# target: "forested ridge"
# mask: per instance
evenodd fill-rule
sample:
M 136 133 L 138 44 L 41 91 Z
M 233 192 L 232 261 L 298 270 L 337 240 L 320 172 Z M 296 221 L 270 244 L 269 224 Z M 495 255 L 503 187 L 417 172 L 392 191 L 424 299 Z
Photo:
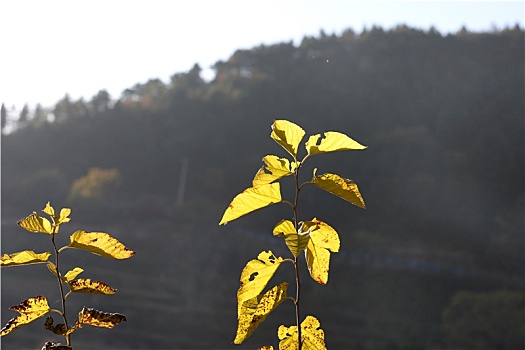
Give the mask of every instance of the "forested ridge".
M 72 206 L 74 221 L 89 224 L 93 230 L 116 230 L 124 242 L 138 253 L 131 270 L 118 277 L 120 266 L 114 266 L 115 282 L 122 287 L 122 295 L 108 304 L 120 310 L 127 307 L 128 323 L 100 338 L 126 348 L 228 348 L 235 330 L 235 293 L 241 268 L 262 249 L 279 250 L 279 240 L 272 241 L 271 230 L 279 218 L 291 215 L 284 206 L 267 208 L 224 228 L 217 227 L 221 214 L 233 197 L 249 185 L 265 154 L 284 154 L 269 137 L 273 119 L 289 119 L 313 134 L 331 130 L 344 132 L 369 148 L 365 151 L 330 154 L 311 162 L 322 172 L 335 172 L 357 182 L 367 204 L 366 212 L 311 188 L 304 192 L 300 215 L 309 220 L 313 214 L 335 227 L 341 236 L 342 252 L 334 255 L 328 287 L 306 286 L 311 303 L 303 308 L 320 317 L 329 348 L 369 348 L 523 347 L 523 298 L 516 300 L 514 292 L 524 293 L 524 30 L 516 28 L 476 34 L 465 30 L 445 36 L 432 29 L 418 30 L 401 25 L 389 31 L 377 27 L 358 33 L 348 30 L 339 35 L 306 36 L 299 45 L 281 43 L 237 51 L 226 61 L 216 62 L 214 80 L 204 81 L 198 64 L 187 72 L 173 74 L 169 83 L 154 79 L 131 87 L 115 100 L 103 90 L 89 100 L 71 100 L 67 95 L 52 107 L 23 112 L 13 132 L 2 135 L 2 252 L 14 251 L 34 238 L 16 228 L 16 219 L 42 208 L 48 199 L 56 206 Z M 469 327 L 477 327 L 467 316 L 453 318 L 455 301 L 462 296 L 471 301 L 485 296 L 509 304 L 509 312 L 522 311 L 508 327 L 510 334 L 495 333 L 482 340 Z M 256 332 L 245 348 L 253 348 L 277 339 L 271 324 Z M 16 295 L 2 282 L 2 309 L 19 302 Z M 3 280 L 16 281 L 18 271 L 3 272 Z M 4 338 L 8 346 L 21 340 L 15 335 Z M 282 313 L 268 320 L 277 323 L 286 317 Z M 494 323 L 508 314 L 488 317 Z

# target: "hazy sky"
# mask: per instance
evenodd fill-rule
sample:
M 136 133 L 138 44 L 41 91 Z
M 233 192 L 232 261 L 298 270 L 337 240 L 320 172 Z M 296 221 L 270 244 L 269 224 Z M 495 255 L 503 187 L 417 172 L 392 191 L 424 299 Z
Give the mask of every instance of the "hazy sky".
M 245 0 L 241 1 L 217 0 L 210 1 L 190 0 L 182 1 L 138 0 L 2 0 L 0 6 L 0 101 L 10 108 L 13 104 L 19 109 L 27 102 L 32 109 L 37 102 L 50 107 L 67 93 L 75 100 L 82 96 L 88 100 L 101 89 L 106 89 L 113 98 L 118 98 L 124 89 L 152 78 L 159 78 L 166 82 L 173 73 L 187 72 L 195 63 L 199 63 L 208 77 L 212 76 L 208 68 L 219 60 L 226 60 L 236 49 L 293 40 L 298 45 L 304 35 L 317 36 L 321 28 L 328 34 L 339 34 L 345 29 L 351 28 L 358 32 L 377 24 L 388 30 L 399 23 L 423 29 L 433 26 L 443 33 L 456 32 L 463 25 L 475 32 L 519 24 L 523 29 L 524 1 L 493 1 L 489 2 L 469 1 L 369 1 Z

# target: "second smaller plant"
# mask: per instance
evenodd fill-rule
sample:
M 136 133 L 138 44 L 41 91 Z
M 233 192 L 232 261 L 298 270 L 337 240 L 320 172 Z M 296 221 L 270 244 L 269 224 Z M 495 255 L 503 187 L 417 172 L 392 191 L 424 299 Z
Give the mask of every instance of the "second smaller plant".
M 62 224 L 69 223 L 71 210 L 63 207 L 57 215 L 54 209 L 48 202 L 43 210 L 50 218 L 41 217 L 34 212 L 24 219 L 19 221 L 18 225 L 30 232 L 46 234 L 50 236 L 53 253 L 49 252 L 37 253 L 30 250 L 26 250 L 10 254 L 1 254 L 1 266 L 6 267 L 36 264 L 47 264 L 48 269 L 56 277 L 61 298 L 61 310 L 51 309 L 45 296 L 41 295 L 27 299 L 19 304 L 10 308 L 20 314 L 9 321 L 1 330 L 1 336 L 8 335 L 13 331 L 51 312 L 59 314 L 63 323 L 54 324 L 54 320 L 51 316 L 47 317 L 44 323 L 45 329 L 64 337 L 68 348 L 72 349 L 71 334 L 86 325 L 113 329 L 118 324 L 127 320 L 124 315 L 116 313 L 108 313 L 85 307 L 80 311 L 74 323 L 69 322 L 66 311 L 67 299 L 74 293 L 92 293 L 106 295 L 116 294 L 116 290 L 105 283 L 87 278 L 77 278 L 84 270 L 80 267 L 76 267 L 64 273 L 61 261 L 63 251 L 70 248 L 82 249 L 97 255 L 115 259 L 126 259 L 132 257 L 135 253 L 109 234 L 104 232 L 87 232 L 83 230 L 78 230 L 71 235 L 69 244 L 60 248 L 57 247 L 56 237 Z M 59 348 L 57 343 L 45 343 L 44 348 Z M 54 263 L 48 259 L 54 254 Z

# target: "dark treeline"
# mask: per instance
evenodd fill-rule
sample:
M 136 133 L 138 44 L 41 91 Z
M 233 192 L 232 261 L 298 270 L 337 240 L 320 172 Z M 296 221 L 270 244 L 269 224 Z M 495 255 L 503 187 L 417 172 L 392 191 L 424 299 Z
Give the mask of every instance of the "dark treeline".
M 500 302 L 510 303 L 509 312 L 523 311 L 523 297 L 512 305 L 515 291 L 524 292 L 524 31 L 518 27 L 490 33 L 474 33 L 463 30 L 451 36 L 399 26 L 389 31 L 376 27 L 358 34 L 350 29 L 339 35 L 306 36 L 299 45 L 284 43 L 236 51 L 228 60 L 215 63 L 215 79 L 206 83 L 197 64 L 188 72 L 174 74 L 168 83 L 155 79 L 128 89 L 115 101 L 104 90 L 89 100 L 72 101 L 67 95 L 52 108 L 22 111 L 16 130 L 2 137 L 2 248 L 19 246 L 7 240 L 15 234 L 5 219 L 15 220 L 51 201 L 54 206 L 72 206 L 73 220 L 94 224 L 97 229 L 125 227 L 123 240 L 140 245 L 136 273 L 160 288 L 140 295 L 154 305 L 159 295 L 176 287 L 190 314 L 173 326 L 151 323 L 130 306 L 128 312 L 153 327 L 142 333 L 142 339 L 121 340 L 120 346 L 187 347 L 228 347 L 235 328 L 235 292 L 242 266 L 262 249 L 278 249 L 263 238 L 287 210 L 281 207 L 271 207 L 219 229 L 216 225 L 231 198 L 249 185 L 265 154 L 285 154 L 268 136 L 273 119 L 288 119 L 302 126 L 309 133 L 338 130 L 370 147 L 365 151 L 332 154 L 310 160 L 322 172 L 334 172 L 357 181 L 367 204 L 366 212 L 314 189 L 304 192 L 301 210 L 305 219 L 316 216 L 336 227 L 342 239 L 342 254 L 334 256 L 331 281 L 324 290 L 310 286 L 311 306 L 305 309 L 321 318 L 329 346 L 336 348 L 366 348 L 523 347 L 523 314 L 509 327 L 517 332 L 503 335 L 494 330 L 488 339 L 476 337 L 474 313 L 453 317 L 458 300 Z M 206 317 L 220 324 L 208 327 L 204 319 L 197 333 L 186 330 L 203 309 L 210 310 Z M 185 342 L 176 336 L 175 326 L 188 334 L 210 333 L 207 342 Z M 168 253 L 159 262 L 154 239 L 160 239 L 178 251 L 176 260 Z M 276 339 L 275 328 L 262 332 L 268 342 Z M 148 325 L 136 325 L 131 317 L 127 333 Z M 256 335 L 248 347 L 260 346 L 264 340 Z M 167 275 L 150 275 L 161 268 Z M 504 316 L 489 316 L 492 323 Z M 7 113 L 2 107 L 2 127 Z M 143 234 L 148 226 L 156 232 Z

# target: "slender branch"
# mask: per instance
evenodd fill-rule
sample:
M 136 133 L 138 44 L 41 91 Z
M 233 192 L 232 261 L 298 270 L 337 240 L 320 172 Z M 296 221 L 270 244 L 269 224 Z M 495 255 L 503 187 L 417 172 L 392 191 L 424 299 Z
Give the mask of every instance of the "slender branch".
M 296 322 L 298 333 L 298 350 L 302 350 L 302 337 L 301 333 L 300 310 L 300 297 L 301 285 L 299 267 L 299 257 L 297 256 L 294 261 L 295 268 L 296 282 L 296 296 L 295 300 L 296 318 Z M 303 162 L 300 162 L 298 166 L 294 173 L 295 182 L 296 188 L 295 199 L 293 207 L 294 215 L 294 224 L 297 232 L 299 228 L 298 204 L 299 195 L 301 188 L 299 185 L 299 171 Z
M 61 316 L 63 315 L 62 311 L 55 309 L 50 309 L 49 312 L 54 312 L 60 314 Z
M 312 181 L 308 181 L 303 183 L 299 186 L 299 190 L 301 190 L 305 185 L 312 184 Z
M 296 301 L 295 298 L 294 298 L 290 296 L 286 296 L 288 297 L 284 298 L 284 300 L 291 300 L 295 305 Z
M 305 156 L 301 161 L 300 164 L 301 165 L 311 156 L 308 154 L 306 155 Z
M 65 246 L 59 249 L 58 250 L 59 253 L 66 249 L 70 248 L 74 248 L 69 246 Z
M 58 224 L 53 229 L 51 236 L 51 238 L 55 253 L 55 259 L 56 257 L 55 264 L 57 273 L 57 277 L 61 296 L 62 304 L 62 315 L 66 329 L 69 329 L 66 313 L 66 298 L 64 292 L 63 284 L 61 278 L 60 270 L 59 265 L 59 251 L 57 248 L 55 241 L 55 235 L 58 231 Z M 71 346 L 70 335 L 65 335 L 67 346 Z
M 294 206 L 290 201 L 286 200 L 282 200 L 281 203 L 289 205 L 292 209 L 293 211 L 294 207 Z
M 296 317 L 296 321 L 298 333 L 298 349 L 301 350 L 302 346 L 302 341 L 300 321 L 300 295 L 301 285 L 298 265 L 298 257 L 296 257 L 295 260 L 296 285 L 296 296 L 295 301 Z

